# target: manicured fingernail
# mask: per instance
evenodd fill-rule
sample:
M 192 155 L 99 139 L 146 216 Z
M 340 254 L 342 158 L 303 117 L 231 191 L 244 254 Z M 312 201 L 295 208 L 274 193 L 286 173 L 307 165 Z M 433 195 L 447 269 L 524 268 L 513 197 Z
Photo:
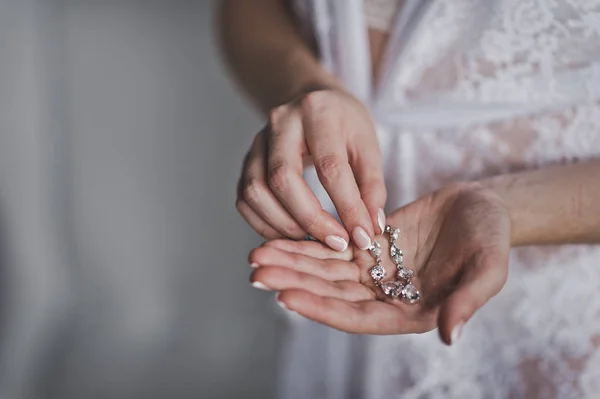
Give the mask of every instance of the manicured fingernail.
M 271 289 L 264 284 L 258 281 L 256 281 L 252 283 L 252 285 L 253 287 L 261 290 L 270 291 Z
M 385 229 L 385 223 L 386 219 L 384 210 L 380 208 L 378 211 L 378 224 L 382 234 L 384 233 Z
M 356 227 L 353 231 L 352 235 L 354 243 L 362 250 L 364 250 L 368 249 L 371 245 L 371 241 L 368 235 L 365 231 L 365 230 L 360 227 Z
M 451 333 L 451 340 L 450 344 L 452 345 L 456 343 L 460 337 L 462 332 L 462 327 L 463 329 L 464 323 L 462 322 L 460 322 L 454 327 Z
M 324 242 L 331 248 L 337 251 L 342 252 L 346 250 L 348 246 L 348 243 L 342 238 L 338 236 L 331 235 L 326 237 L 325 236 Z
M 277 293 L 275 297 L 275 300 L 278 305 L 285 310 L 289 310 L 285 304 L 284 302 L 283 302 L 279 299 L 280 295 L 280 293 Z
M 250 266 L 253 268 L 258 268 L 259 266 L 259 264 L 254 262 L 249 264 L 251 265 Z

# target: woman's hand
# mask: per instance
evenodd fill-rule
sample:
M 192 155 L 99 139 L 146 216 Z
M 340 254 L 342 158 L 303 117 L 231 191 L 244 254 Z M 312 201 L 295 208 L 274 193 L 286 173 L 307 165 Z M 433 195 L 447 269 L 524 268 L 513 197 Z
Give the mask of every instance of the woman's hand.
M 386 198 L 380 151 L 373 123 L 367 108 L 355 98 L 340 90 L 329 89 L 313 91 L 290 103 L 277 107 L 271 111 L 268 125 L 257 135 L 245 159 L 239 185 L 236 207 L 248 223 L 262 236 L 269 239 L 284 237 L 300 239 L 309 234 L 338 252 L 347 249 L 350 236 L 357 247 L 367 248 L 375 234 L 380 232 L 385 222 L 383 208 Z M 326 212 L 303 178 L 303 171 L 309 162 L 314 162 L 319 179 L 333 201 L 344 227 L 339 224 L 333 216 Z
M 417 271 L 412 283 L 421 290 L 421 300 L 416 304 L 410 305 L 383 295 L 380 288 L 374 285 L 369 271 L 375 262 L 370 253 L 353 248 L 339 254 L 315 242 L 296 242 L 289 240 L 276 240 L 267 243 L 250 254 L 250 263 L 257 268 L 250 277 L 257 287 L 280 291 L 278 300 L 284 307 L 319 322 L 347 332 L 375 334 L 397 334 L 426 332 L 438 327 L 443 341 L 450 344 L 459 337 L 462 326 L 476 311 L 501 290 L 507 277 L 511 224 L 508 212 L 501 199 L 492 191 L 470 184 L 461 184 L 440 190 L 400 209 L 389 217 L 389 224 L 402 230 L 398 245 L 403 251 L 406 266 Z M 376 238 L 382 247 L 383 261 L 389 276 L 394 276 L 395 268 L 389 256 L 389 236 Z

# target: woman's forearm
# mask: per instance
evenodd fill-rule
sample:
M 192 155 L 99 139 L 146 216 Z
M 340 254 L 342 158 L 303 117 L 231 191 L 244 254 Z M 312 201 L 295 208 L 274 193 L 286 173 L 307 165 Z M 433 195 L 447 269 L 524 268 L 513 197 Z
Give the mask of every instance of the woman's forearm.
M 490 188 L 500 196 L 508 208 L 512 222 L 512 246 L 579 243 L 600 243 L 600 159 L 591 162 L 561 166 L 554 166 L 533 171 L 497 176 L 480 182 L 486 187 Z
M 305 92 L 324 87 L 338 87 L 336 80 L 320 65 L 314 54 L 296 30 L 292 19 L 282 0 L 222 0 L 219 16 L 219 30 L 225 57 L 240 84 L 264 112 L 278 105 L 285 103 Z

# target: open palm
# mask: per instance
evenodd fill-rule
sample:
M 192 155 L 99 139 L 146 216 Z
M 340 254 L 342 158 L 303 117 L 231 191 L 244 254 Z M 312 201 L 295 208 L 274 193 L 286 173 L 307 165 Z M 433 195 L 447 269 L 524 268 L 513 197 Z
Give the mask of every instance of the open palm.
M 396 334 L 425 332 L 438 327 L 443 341 L 450 344 L 460 328 L 485 302 L 498 293 L 506 281 L 510 246 L 510 220 L 507 210 L 499 198 L 491 191 L 469 184 L 459 184 L 435 192 L 401 208 L 388 217 L 388 224 L 403 230 L 397 244 L 404 252 L 404 265 L 416 271 L 411 283 L 420 289 L 422 298 L 418 303 L 411 305 L 384 295 L 368 273 L 376 262 L 370 253 L 352 246 L 343 253 L 332 251 L 320 243 L 308 241 L 276 240 L 268 242 L 250 253 L 250 263 L 257 267 L 250 279 L 280 293 L 278 299 L 283 306 L 313 320 L 347 332 L 374 334 Z M 388 236 L 377 236 L 383 251 L 383 264 L 389 275 L 384 281 L 393 280 L 395 266 L 389 256 Z

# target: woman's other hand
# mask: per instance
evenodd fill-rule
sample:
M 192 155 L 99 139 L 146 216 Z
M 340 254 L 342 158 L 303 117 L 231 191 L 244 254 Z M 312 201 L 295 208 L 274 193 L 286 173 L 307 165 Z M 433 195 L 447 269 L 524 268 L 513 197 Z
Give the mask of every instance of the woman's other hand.
M 397 245 L 403 250 L 405 265 L 417 272 L 411 282 L 421 290 L 421 300 L 411 306 L 382 294 L 380 287 L 375 286 L 369 272 L 376 262 L 369 252 L 351 248 L 342 253 L 336 253 L 318 243 L 277 240 L 268 243 L 250 253 L 250 261 L 256 268 L 251 278 L 258 286 L 280 292 L 278 299 L 283 306 L 316 321 L 347 332 L 375 334 L 397 334 L 426 332 L 438 327 L 442 340 L 449 344 L 458 338 L 462 325 L 469 320 L 476 311 L 501 290 L 507 278 L 511 230 L 511 222 L 507 209 L 501 199 L 492 191 L 468 184 L 461 184 L 440 190 L 400 209 L 389 217 L 392 226 L 401 228 L 402 233 Z M 383 263 L 390 277 L 384 280 L 393 280 L 395 268 L 388 254 L 388 235 L 377 237 L 383 251 Z
M 368 109 L 358 100 L 342 90 L 327 89 L 310 92 L 293 101 L 270 110 L 268 125 L 257 134 L 245 159 L 239 184 L 236 207 L 243 217 L 259 234 L 268 239 L 284 237 L 300 239 L 308 234 L 337 251 L 344 251 L 351 239 L 358 248 L 368 248 L 376 233 L 380 233 L 385 221 L 383 210 L 386 198 L 380 151 L 374 126 Z M 314 162 L 318 177 L 335 205 L 343 226 L 334 217 L 324 210 L 303 177 L 304 168 Z

